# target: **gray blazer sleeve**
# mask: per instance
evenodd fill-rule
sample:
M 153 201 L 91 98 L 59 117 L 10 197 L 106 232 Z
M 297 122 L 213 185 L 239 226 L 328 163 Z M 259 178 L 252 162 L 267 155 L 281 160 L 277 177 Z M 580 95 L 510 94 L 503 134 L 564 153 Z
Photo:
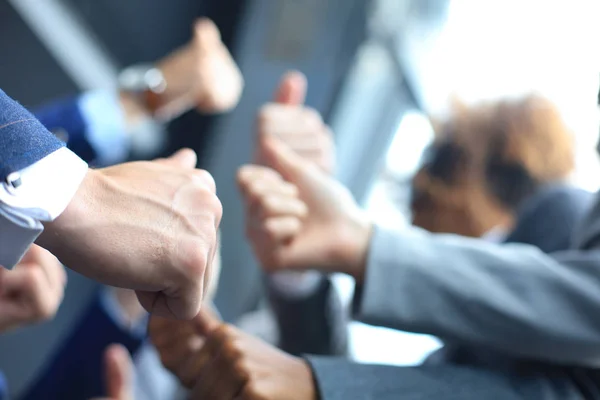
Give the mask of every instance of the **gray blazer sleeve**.
M 462 400 L 498 399 L 507 400 L 537 399 L 554 400 L 579 397 L 566 395 L 563 393 L 555 395 L 557 390 L 551 386 L 559 380 L 548 383 L 536 379 L 532 376 L 510 377 L 498 374 L 494 371 L 449 365 L 410 367 L 359 364 L 341 358 L 325 357 L 306 357 L 311 368 L 320 400 L 416 400 L 429 399 Z
M 512 244 L 498 245 L 451 235 L 435 235 L 412 229 L 398 233 L 377 227 L 372 239 L 365 281 L 362 291 L 355 299 L 356 316 L 365 322 L 403 330 L 431 334 L 455 343 L 486 346 L 518 356 L 571 364 L 600 367 L 600 250 L 597 242 L 600 214 L 596 208 L 582 230 L 580 245 L 587 250 L 560 252 L 549 256 L 532 246 Z
M 279 336 L 278 346 L 283 350 L 294 355 L 308 354 L 323 355 L 345 355 L 347 351 L 347 325 L 348 315 L 331 280 L 327 277 L 323 276 L 317 290 L 309 296 L 301 298 L 289 298 L 268 284 L 270 305 L 276 320 Z

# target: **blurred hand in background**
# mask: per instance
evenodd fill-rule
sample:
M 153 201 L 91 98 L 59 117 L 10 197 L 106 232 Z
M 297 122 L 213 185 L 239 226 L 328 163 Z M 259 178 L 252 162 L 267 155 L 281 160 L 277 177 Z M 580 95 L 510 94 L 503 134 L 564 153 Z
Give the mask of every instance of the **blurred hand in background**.
M 257 124 L 257 145 L 255 152 L 254 164 L 267 165 L 268 160 L 264 154 L 266 141 L 271 136 L 275 136 L 285 143 L 300 156 L 316 164 L 324 171 L 329 174 L 333 173 L 335 166 L 335 149 L 332 132 L 322 119 L 321 115 L 315 110 L 304 105 L 307 89 L 307 81 L 305 76 L 297 71 L 291 71 L 283 76 L 274 95 L 274 101 L 263 106 L 258 113 Z
M 67 278 L 66 272 L 60 263 L 51 253 L 36 245 L 32 245 L 19 264 L 10 270 L 0 267 L 0 333 L 22 326 L 44 321 L 52 318 L 55 314 L 62 301 Z

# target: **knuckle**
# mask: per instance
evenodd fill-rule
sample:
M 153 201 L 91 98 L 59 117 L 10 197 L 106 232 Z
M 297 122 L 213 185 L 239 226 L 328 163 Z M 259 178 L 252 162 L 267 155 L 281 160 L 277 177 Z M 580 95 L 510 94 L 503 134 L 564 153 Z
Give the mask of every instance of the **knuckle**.
M 238 360 L 242 357 L 242 353 L 240 349 L 237 345 L 237 341 L 228 341 L 222 350 L 222 354 L 229 362 Z
M 263 217 L 266 217 L 276 211 L 281 206 L 281 202 L 279 198 L 277 196 L 273 195 L 266 195 L 263 199 L 263 204 L 264 206 L 262 211 L 263 213 Z

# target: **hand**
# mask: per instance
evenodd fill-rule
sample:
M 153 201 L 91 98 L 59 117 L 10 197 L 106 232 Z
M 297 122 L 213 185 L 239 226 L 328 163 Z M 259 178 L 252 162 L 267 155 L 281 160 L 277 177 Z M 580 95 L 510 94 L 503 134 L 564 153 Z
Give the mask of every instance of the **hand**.
M 241 96 L 244 84 L 242 75 L 226 46 L 222 43 L 219 31 L 215 24 L 207 18 L 203 18 L 196 21 L 193 28 L 193 37 L 190 42 L 164 59 L 158 62 L 157 66 L 162 72 L 167 83 L 167 87 L 161 98 L 161 102 L 165 108 L 171 109 L 171 113 L 177 114 L 191 107 L 196 107 L 200 112 L 209 113 L 225 112 L 236 106 Z
M 275 95 L 275 102 L 266 104 L 259 112 L 258 119 L 258 138 L 255 159 L 255 163 L 268 166 L 264 153 L 265 141 L 272 135 L 278 138 L 303 158 L 316 164 L 328 174 L 333 173 L 335 166 L 335 150 L 331 130 L 324 123 L 319 113 L 315 110 L 303 105 L 307 88 L 306 77 L 298 71 L 292 71 L 283 76 Z
M 107 398 L 97 400 L 134 400 L 133 387 L 133 364 L 130 356 L 126 348 L 121 345 L 115 345 L 108 346 L 108 348 L 105 352 L 105 377 Z
M 114 291 L 114 295 L 124 315 L 129 326 L 133 326 L 140 321 L 142 317 L 146 315 L 146 312 L 139 302 L 136 295 L 135 291 L 129 289 L 117 288 L 109 288 Z M 213 302 L 217 289 L 221 266 L 220 248 L 217 248 L 210 270 L 206 273 L 210 276 L 210 281 L 206 286 L 206 293 L 204 296 L 204 302 L 208 304 Z
M 148 327 L 149 336 L 159 355 L 163 366 L 176 376 L 185 387 L 191 388 L 197 379 L 196 371 L 192 368 L 194 361 L 194 355 L 205 345 L 205 337 L 201 335 L 197 332 L 199 325 L 203 331 L 209 331 L 220 325 L 220 322 L 207 305 L 199 315 L 190 321 L 173 320 L 160 317 L 151 316 Z
M 12 271 L 0 267 L 0 333 L 23 325 L 35 323 L 51 319 L 55 314 L 62 301 L 67 278 L 64 268 L 52 254 L 38 246 L 32 245 L 18 265 Z
M 186 387 L 192 388 L 191 399 L 221 399 L 300 400 L 314 400 L 316 396 L 311 369 L 303 360 L 286 354 L 275 348 L 229 325 L 224 324 L 202 311 L 193 324 L 199 336 L 203 339 L 203 345 L 190 353 L 188 358 L 177 369 L 175 374 Z M 169 357 L 166 353 L 170 349 L 159 347 L 161 359 Z
M 54 222 L 48 224 L 37 242 L 53 253 L 67 266 L 93 279 L 112 286 L 134 289 L 142 306 L 149 312 L 165 316 L 190 319 L 198 313 L 210 278 L 210 268 L 216 249 L 216 236 L 222 213 L 221 205 L 215 194 L 215 182 L 207 172 L 194 169 L 197 156 L 190 150 L 182 150 L 170 158 L 151 162 L 134 162 L 98 170 L 90 170 L 69 206 Z
M 372 224 L 367 216 L 358 206 L 347 189 L 338 182 L 326 175 L 313 164 L 302 159 L 276 138 L 270 138 L 266 142 L 264 155 L 276 171 L 264 167 L 252 166 L 242 167 L 238 174 L 238 183 L 246 204 L 246 223 L 247 235 L 260 262 L 267 271 L 318 269 L 325 272 L 342 272 L 350 274 L 359 282 L 363 280 L 368 245 L 370 240 Z

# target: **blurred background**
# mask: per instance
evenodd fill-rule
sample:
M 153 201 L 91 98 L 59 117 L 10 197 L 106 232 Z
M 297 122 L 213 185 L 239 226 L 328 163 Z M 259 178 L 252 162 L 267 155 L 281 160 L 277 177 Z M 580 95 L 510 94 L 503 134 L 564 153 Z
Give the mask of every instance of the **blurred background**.
M 192 21 L 200 15 L 213 19 L 244 75 L 246 84 L 240 104 L 230 113 L 216 117 L 189 112 L 171 123 L 167 152 L 185 145 L 199 151 L 200 165 L 214 175 L 225 212 L 222 224 L 223 268 L 217 303 L 224 318 L 231 321 L 256 308 L 264 300 L 260 275 L 244 237 L 242 210 L 234 179 L 236 168 L 250 159 L 257 108 L 269 100 L 282 73 L 293 68 L 305 73 L 309 83 L 307 104 L 321 112 L 334 131 L 338 152 L 338 176 L 379 221 L 397 226 L 408 223 L 409 180 L 419 166 L 422 151 L 434 137 L 428 116 L 444 117 L 452 95 L 467 103 L 535 92 L 553 100 L 576 135 L 577 153 L 576 183 L 589 190 L 598 190 L 600 170 L 595 149 L 598 136 L 598 82 L 600 75 L 597 17 L 600 13 L 600 3 L 593 0 L 411 0 L 0 0 L 0 87 L 29 108 L 57 97 L 114 85 L 119 71 L 130 64 L 156 60 L 189 40 Z M 94 290 L 95 283 L 70 272 L 66 298 L 55 321 L 0 339 L 0 366 L 17 392 L 35 372 L 54 344 L 60 342 Z M 439 345 L 435 338 L 388 331 L 351 323 L 351 354 L 359 360 L 413 364 Z M 335 283 L 346 300 L 352 295 L 352 282 L 340 276 Z

